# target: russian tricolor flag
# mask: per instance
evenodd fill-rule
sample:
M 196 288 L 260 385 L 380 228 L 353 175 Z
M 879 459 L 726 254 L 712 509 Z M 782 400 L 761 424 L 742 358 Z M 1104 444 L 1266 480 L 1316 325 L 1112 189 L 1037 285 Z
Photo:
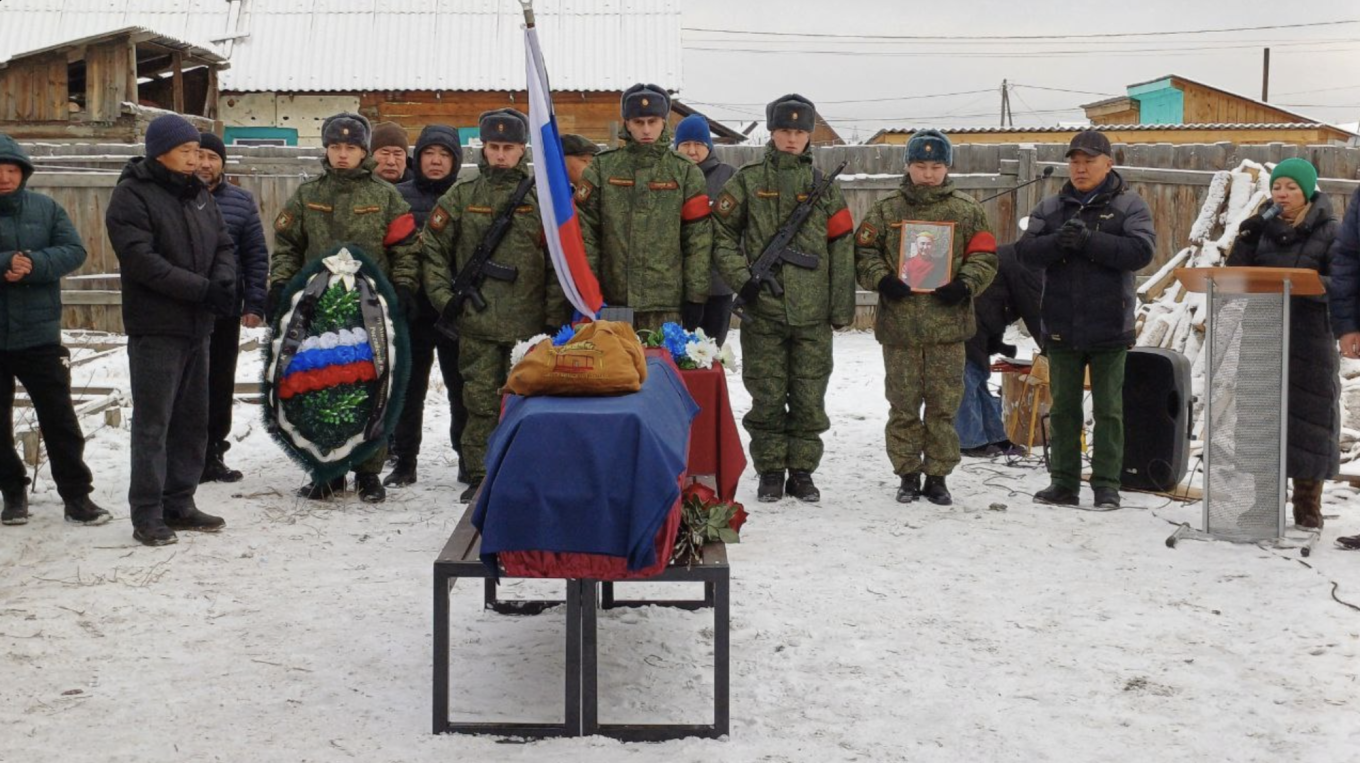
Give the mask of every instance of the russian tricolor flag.
M 534 140 L 534 168 L 540 209 L 549 252 L 560 283 L 569 301 L 583 315 L 595 319 L 604 302 L 597 278 L 589 268 L 551 100 L 547 74 L 535 29 L 531 22 L 525 27 L 530 127 Z

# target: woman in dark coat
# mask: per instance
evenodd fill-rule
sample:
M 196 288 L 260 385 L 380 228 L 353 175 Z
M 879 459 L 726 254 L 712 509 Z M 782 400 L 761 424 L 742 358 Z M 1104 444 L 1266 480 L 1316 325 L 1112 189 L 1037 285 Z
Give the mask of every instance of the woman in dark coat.
M 1326 295 L 1291 298 L 1286 476 L 1293 480 L 1293 513 L 1297 526 L 1320 529 L 1322 525 L 1321 504 L 1323 481 L 1338 473 L 1340 427 L 1338 361 L 1331 329 Z M 1226 263 L 1231 266 L 1307 268 L 1317 271 L 1326 280 L 1330 275 L 1330 248 L 1340 226 L 1328 197 L 1317 189 L 1317 170 L 1304 159 L 1290 158 L 1277 165 L 1271 175 L 1272 203 L 1243 223 Z M 1275 206 L 1279 213 L 1267 214 Z

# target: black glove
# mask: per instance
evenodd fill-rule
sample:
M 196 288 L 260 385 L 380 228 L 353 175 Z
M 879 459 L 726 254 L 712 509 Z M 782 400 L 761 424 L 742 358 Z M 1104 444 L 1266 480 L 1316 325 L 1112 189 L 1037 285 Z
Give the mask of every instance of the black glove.
M 753 304 L 759 296 L 761 289 L 761 282 L 753 278 L 745 283 L 740 290 L 738 296 L 742 304 L 749 305 Z
M 914 293 L 909 285 L 905 283 L 895 276 L 891 275 L 887 275 L 880 279 L 877 285 L 877 290 L 881 296 L 887 299 L 897 301 L 913 296 Z
M 1079 252 L 1085 247 L 1091 235 L 1090 231 L 1082 220 L 1074 217 L 1066 222 L 1057 233 L 1059 246 L 1070 252 Z
M 235 284 L 231 282 L 211 282 L 206 293 L 204 300 L 210 311 L 221 318 L 232 317 L 236 314 Z
M 956 279 L 936 289 L 931 293 L 935 299 L 947 306 L 952 306 L 960 304 L 971 296 L 971 291 L 964 281 Z
M 693 331 L 700 326 L 705 310 L 705 304 L 701 303 L 684 302 L 681 307 L 681 323 L 683 328 L 687 331 Z
M 408 287 L 404 286 L 397 286 L 396 290 L 398 297 L 398 306 L 401 310 L 408 324 L 413 324 L 418 320 L 420 311 L 416 293 Z
M 284 286 L 281 284 L 277 284 L 270 288 L 266 296 L 265 311 L 265 316 L 266 322 L 272 324 L 276 319 L 282 302 Z
M 1264 229 L 1266 222 L 1260 214 L 1249 217 L 1240 224 L 1239 229 L 1238 237 L 1253 240 L 1258 239 Z

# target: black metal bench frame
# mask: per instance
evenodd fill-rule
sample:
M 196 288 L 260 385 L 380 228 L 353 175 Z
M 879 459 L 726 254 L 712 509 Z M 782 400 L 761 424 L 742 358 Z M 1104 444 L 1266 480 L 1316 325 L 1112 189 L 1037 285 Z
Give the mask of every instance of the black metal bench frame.
M 661 741 L 691 737 L 718 738 L 728 734 L 730 726 L 730 574 L 724 543 L 709 543 L 703 549 L 703 559 L 692 566 L 672 565 L 655 577 L 630 582 L 703 582 L 705 594 L 703 600 L 617 600 L 611 582 L 583 579 L 564 579 L 566 590 L 563 600 L 506 600 L 497 596 L 497 581 L 480 561 L 480 535 L 471 525 L 471 507 L 466 511 L 434 564 L 433 732 L 540 738 L 569 736 L 600 735 L 626 741 Z M 484 608 L 507 615 L 534 615 L 554 606 L 566 605 L 566 630 L 565 709 L 562 723 L 486 722 L 454 722 L 449 720 L 450 664 L 450 592 L 457 578 L 482 578 Z M 714 615 L 714 722 L 710 724 L 603 724 L 599 722 L 597 608 L 642 607 L 651 605 L 676 607 L 693 611 L 711 607 Z

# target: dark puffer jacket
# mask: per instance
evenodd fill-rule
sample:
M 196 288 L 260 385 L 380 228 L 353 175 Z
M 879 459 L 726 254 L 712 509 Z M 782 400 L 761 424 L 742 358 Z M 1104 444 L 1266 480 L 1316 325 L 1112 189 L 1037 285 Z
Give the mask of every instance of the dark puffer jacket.
M 224 178 L 211 192 L 235 246 L 237 263 L 238 304 L 242 306 L 242 311 L 263 317 L 265 310 L 269 256 L 257 205 L 253 196 L 246 190 L 228 183 Z
M 415 145 L 415 154 L 413 158 L 414 172 L 411 178 L 398 184 L 397 188 L 409 205 L 418 229 L 423 228 L 435 204 L 456 182 L 462 163 L 462 153 L 457 129 L 444 125 L 428 125 L 421 132 Z M 453 165 L 451 173 L 443 179 L 431 180 L 425 177 L 420 169 L 420 154 L 432 146 L 441 146 L 453 154 Z
M 1074 350 L 1108 349 L 1132 346 L 1135 341 L 1135 309 L 1137 305 L 1134 272 L 1150 264 L 1155 250 L 1155 231 L 1148 205 L 1128 187 L 1118 173 L 1112 170 L 1104 184 L 1086 199 L 1068 181 L 1059 194 L 1044 199 L 1030 214 L 1028 228 L 1015 247 L 1022 264 L 1045 270 L 1045 283 L 1041 306 L 1045 348 L 1051 344 Z M 1093 233 L 1083 250 L 1073 254 L 1059 246 L 1057 232 L 1070 218 L 1079 217 Z
M 1289 349 L 1288 432 L 1286 471 L 1287 477 L 1319 480 L 1334 477 L 1339 470 L 1340 386 L 1337 352 L 1332 336 L 1327 296 L 1291 297 Z M 1294 227 L 1278 216 L 1262 224 L 1259 213 L 1242 225 L 1245 230 L 1234 243 L 1226 262 L 1228 266 L 1307 268 L 1317 271 L 1327 283 L 1331 274 L 1331 248 L 1339 227 L 1326 194 L 1317 192 L 1302 223 Z
M 86 250 L 77 232 L 62 207 L 49 197 L 27 190 L 26 185 L 34 170 L 29 158 L 9 136 L 0 134 L 0 162 L 19 165 L 23 179 L 18 191 L 0 196 L 0 274 L 9 271 L 14 253 L 23 251 L 32 260 L 33 270 L 14 284 L 0 277 L 0 351 L 17 351 L 60 342 L 61 303 L 60 278 L 76 270 L 86 260 Z
M 710 204 L 715 203 L 722 189 L 726 183 L 736 172 L 736 168 L 718 160 L 716 153 L 710 152 L 709 156 L 698 165 L 704 175 Z M 715 264 L 711 271 L 709 297 L 732 295 L 733 291 L 720 276 Z
M 1338 338 L 1344 334 L 1360 331 L 1360 188 L 1356 188 L 1330 251 L 1331 277 L 1328 290 L 1333 331 Z
M 1013 245 L 1002 245 L 997 249 L 998 273 L 988 287 L 973 300 L 978 331 L 965 343 L 967 361 L 981 368 L 989 368 L 991 356 L 997 354 L 1014 354 L 1016 348 L 1004 344 L 1004 335 L 1007 328 L 1017 320 L 1023 320 L 1028 331 L 1037 341 L 1041 335 L 1040 301 L 1043 285 L 1042 273 L 1027 267 L 1019 262 Z
M 204 302 L 210 283 L 236 283 L 234 245 L 212 196 L 197 178 L 172 172 L 156 160 L 136 157 L 124 169 L 106 211 L 106 229 L 120 264 L 123 321 L 127 335 L 169 335 L 201 338 L 210 335 L 216 319 Z

